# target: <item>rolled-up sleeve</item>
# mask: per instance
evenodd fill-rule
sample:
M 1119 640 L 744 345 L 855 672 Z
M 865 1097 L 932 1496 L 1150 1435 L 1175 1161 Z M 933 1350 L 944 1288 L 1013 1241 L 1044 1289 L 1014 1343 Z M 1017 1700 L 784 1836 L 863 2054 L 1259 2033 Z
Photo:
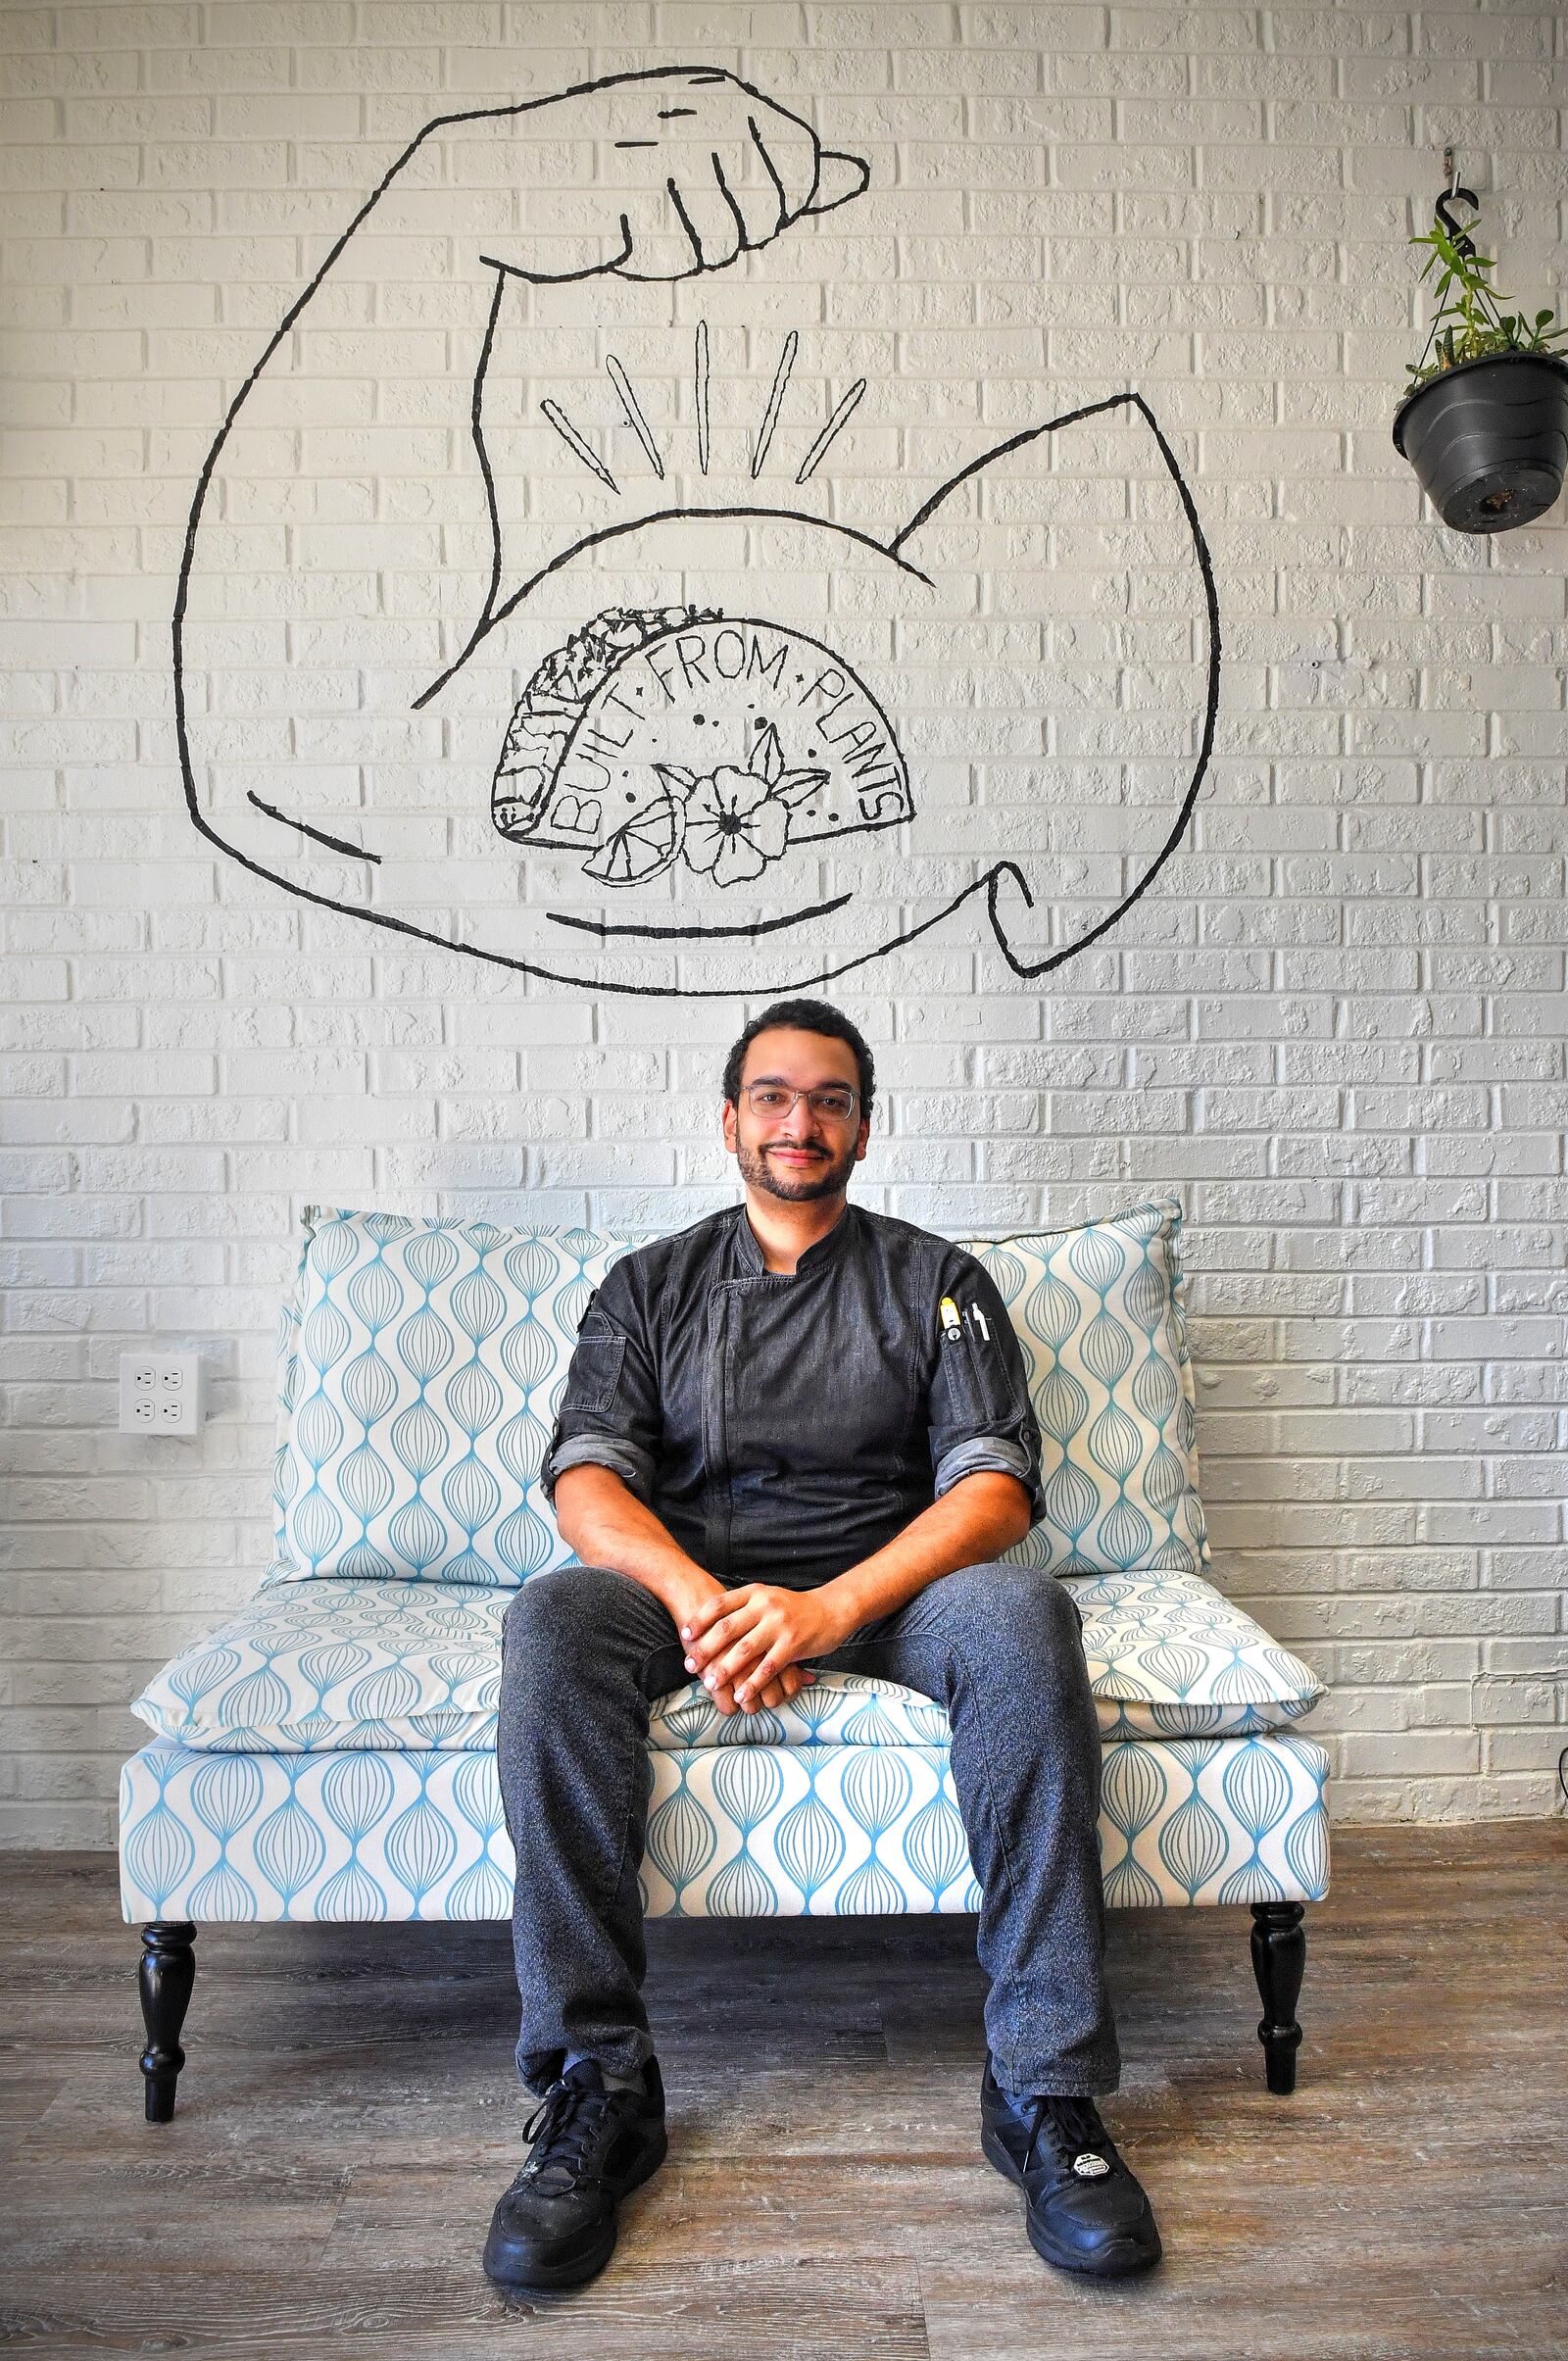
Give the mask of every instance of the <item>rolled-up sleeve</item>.
M 553 1507 L 558 1477 L 571 1467 L 586 1464 L 604 1466 L 619 1477 L 645 1505 L 652 1500 L 662 1421 L 641 1306 L 621 1265 L 615 1265 L 591 1300 L 581 1321 L 555 1426 L 541 1466 L 541 1486 Z
M 938 1311 L 934 1371 L 930 1393 L 930 1447 L 935 1494 L 938 1499 L 970 1474 L 994 1471 L 1012 1475 L 1025 1487 L 1031 1502 L 1031 1525 L 1040 1522 L 1046 1512 L 1041 1483 L 1041 1435 L 1030 1401 L 1024 1355 L 1005 1306 L 994 1283 L 979 1261 L 956 1251 L 942 1272 L 944 1297 L 958 1312 L 958 1328 L 950 1335 Z

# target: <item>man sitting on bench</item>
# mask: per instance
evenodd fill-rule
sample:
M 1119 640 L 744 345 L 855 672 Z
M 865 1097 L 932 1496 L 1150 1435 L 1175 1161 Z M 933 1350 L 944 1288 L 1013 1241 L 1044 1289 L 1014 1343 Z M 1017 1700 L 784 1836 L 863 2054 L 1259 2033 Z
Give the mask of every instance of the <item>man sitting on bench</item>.
M 496 2207 L 483 2261 L 490 2278 L 513 2289 L 567 2288 L 594 2276 L 614 2248 L 618 2198 L 650 2177 L 666 2154 L 662 2083 L 640 1992 L 646 1960 L 638 1882 L 652 1779 L 646 1755 L 650 1703 L 699 1675 L 723 1715 L 779 1705 L 826 1667 L 876 1676 L 923 1693 L 950 1714 L 952 1775 L 981 1894 L 977 1950 L 989 1977 L 980 2140 L 987 2158 L 1025 2191 L 1028 2237 L 1048 2262 L 1104 2279 L 1149 2268 L 1162 2252 L 1150 2203 L 1093 2104 L 1119 2082 L 1119 2050 L 1102 1976 L 1103 1909 L 1097 1833 L 1102 1746 L 1073 1599 L 1050 1573 L 1002 1561 L 1037 1515 L 1041 1450 L 1020 1349 L 996 1287 L 973 1256 L 930 1233 L 848 1204 L 847 1185 L 867 1148 L 873 1058 L 858 1028 L 826 1003 L 798 999 L 771 1007 L 734 1044 L 723 1074 L 723 1134 L 744 1182 L 744 1203 L 618 1260 L 585 1311 L 543 1475 L 563 1536 L 581 1561 L 533 1577 L 506 1615 L 498 1765 L 517 1868 L 513 1931 L 522 2015 L 516 2064 L 540 2105 L 526 2127 L 530 2156 Z

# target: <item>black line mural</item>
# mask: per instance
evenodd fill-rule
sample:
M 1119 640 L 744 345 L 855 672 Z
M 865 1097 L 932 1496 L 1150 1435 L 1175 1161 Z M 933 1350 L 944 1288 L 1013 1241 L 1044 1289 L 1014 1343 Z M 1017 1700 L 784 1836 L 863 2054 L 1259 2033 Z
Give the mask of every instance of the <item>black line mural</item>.
M 541 100 L 437 119 L 412 141 L 320 262 L 230 404 L 194 494 L 173 616 L 176 733 L 190 817 L 229 857 L 308 902 L 520 972 L 615 991 L 708 997 L 824 983 L 942 928 L 974 902 L 1013 973 L 1043 977 L 1105 935 L 1152 883 L 1183 837 L 1212 751 L 1221 651 L 1213 572 L 1191 492 L 1149 404 L 1129 390 L 1026 424 L 946 473 L 890 532 L 821 471 L 868 388 L 812 378 L 795 326 L 738 391 L 718 371 L 735 331 L 664 323 L 685 359 L 649 366 L 648 286 L 709 275 L 862 196 L 867 165 L 822 149 L 808 125 L 727 73 L 686 67 L 607 77 Z M 761 480 L 780 473 L 800 497 L 769 502 Z

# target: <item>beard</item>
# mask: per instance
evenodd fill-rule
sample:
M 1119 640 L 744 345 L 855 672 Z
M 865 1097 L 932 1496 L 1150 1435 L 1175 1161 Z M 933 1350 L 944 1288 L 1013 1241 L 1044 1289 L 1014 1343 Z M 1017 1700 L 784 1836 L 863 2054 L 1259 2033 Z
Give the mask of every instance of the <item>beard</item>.
M 807 1203 L 845 1194 L 857 1159 L 853 1145 L 838 1158 L 827 1150 L 816 1150 L 819 1161 L 796 1172 L 773 1167 L 767 1149 L 755 1149 L 738 1143 L 736 1152 L 740 1174 L 748 1186 L 784 1202 Z

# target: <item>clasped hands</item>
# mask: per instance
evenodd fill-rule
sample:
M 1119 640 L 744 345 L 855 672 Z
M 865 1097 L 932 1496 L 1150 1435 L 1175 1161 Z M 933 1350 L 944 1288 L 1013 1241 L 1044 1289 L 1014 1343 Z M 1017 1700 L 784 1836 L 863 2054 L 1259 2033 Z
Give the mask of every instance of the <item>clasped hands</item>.
M 788 1700 L 816 1678 L 801 1659 L 829 1652 L 849 1636 L 849 1628 L 830 1598 L 831 1584 L 807 1592 L 753 1582 L 734 1590 L 719 1590 L 684 1615 L 679 1626 L 687 1670 L 701 1679 L 721 1713 L 752 1712 Z

